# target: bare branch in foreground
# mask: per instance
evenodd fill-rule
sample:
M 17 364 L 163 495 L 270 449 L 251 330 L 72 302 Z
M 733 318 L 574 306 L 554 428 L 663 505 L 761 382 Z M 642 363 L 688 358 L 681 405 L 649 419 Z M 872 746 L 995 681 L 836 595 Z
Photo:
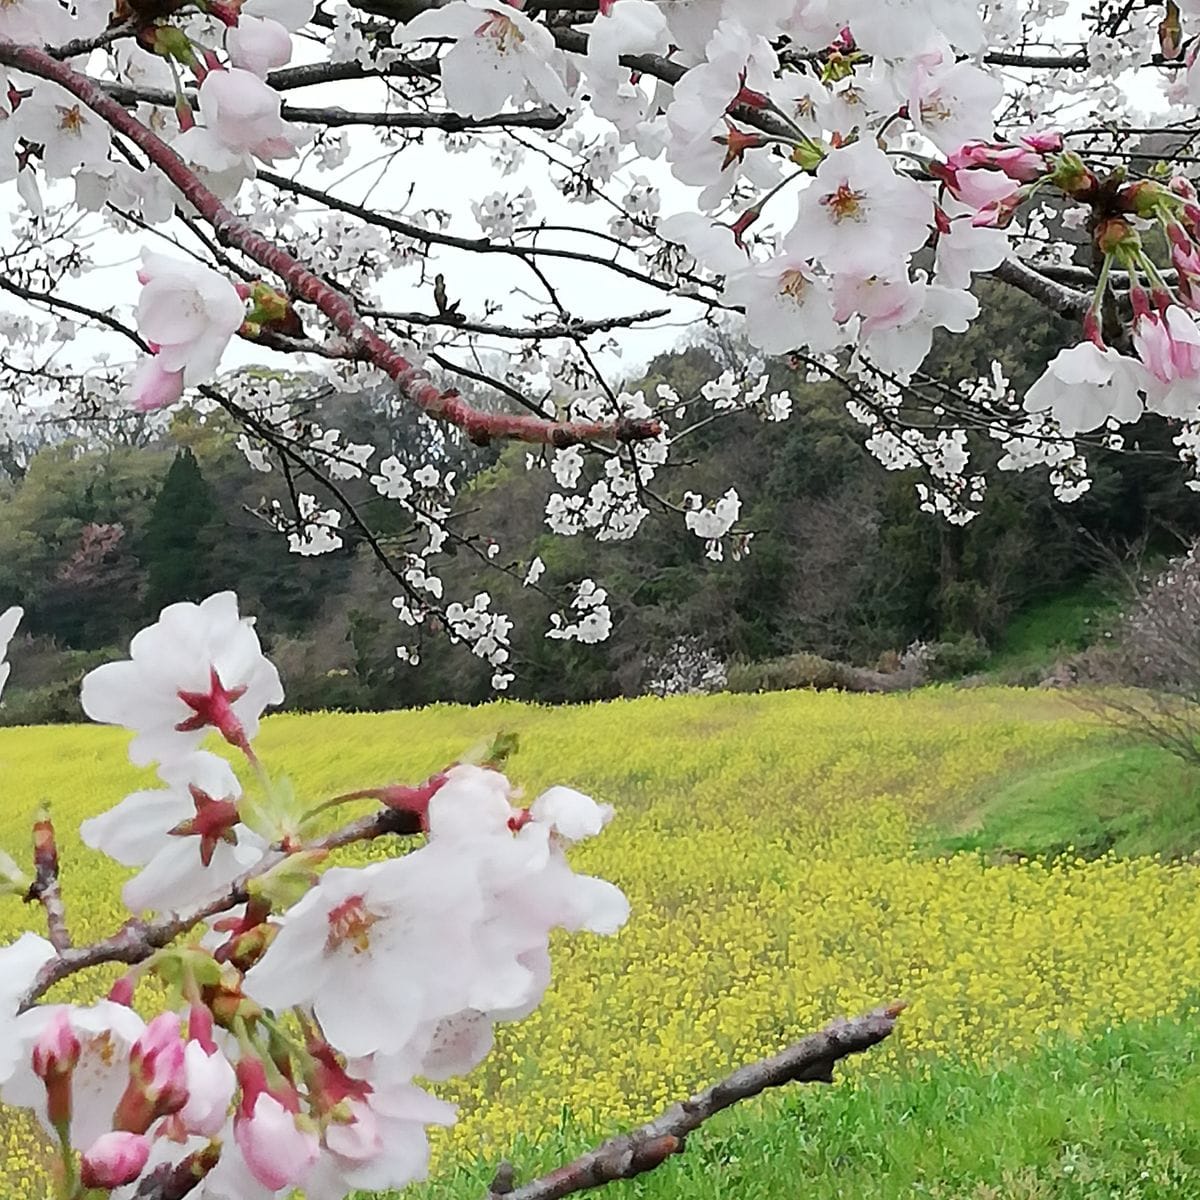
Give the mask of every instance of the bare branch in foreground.
M 772 1057 L 743 1066 L 721 1081 L 672 1107 L 658 1117 L 632 1131 L 613 1137 L 580 1157 L 523 1186 L 498 1191 L 494 1182 L 490 1196 L 503 1195 L 506 1200 L 553 1200 L 648 1172 L 685 1148 L 685 1138 L 720 1111 L 772 1088 L 792 1083 L 832 1082 L 836 1062 L 869 1049 L 889 1037 L 905 1005 L 898 1001 L 854 1018 L 839 1018 Z
M 1091 295 L 1057 282 L 1017 259 L 1009 257 L 991 272 L 994 277 L 1022 291 L 1059 316 L 1073 320 L 1080 320 L 1087 311 Z

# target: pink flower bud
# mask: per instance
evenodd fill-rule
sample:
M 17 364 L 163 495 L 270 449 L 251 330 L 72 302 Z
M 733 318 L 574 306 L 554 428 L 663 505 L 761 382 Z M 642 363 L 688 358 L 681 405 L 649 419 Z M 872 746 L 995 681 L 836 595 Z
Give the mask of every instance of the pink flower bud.
M 81 1044 L 70 1023 L 69 1009 L 64 1006 L 56 1010 L 34 1045 L 32 1053 L 32 1067 L 35 1074 L 45 1082 L 56 1076 L 69 1075 L 78 1062 L 81 1052 Z
M 184 1044 L 180 1035 L 180 1019 L 176 1013 L 163 1013 L 153 1020 L 130 1049 L 130 1081 L 117 1107 L 114 1120 L 118 1128 L 135 1133 L 144 1133 L 156 1119 L 175 1113 L 186 1104 L 188 1097 Z
M 127 974 L 120 977 L 111 987 L 106 998 L 110 1001 L 131 1008 L 136 986 L 136 978 L 131 974 Z
M 135 411 L 146 412 L 158 410 L 178 401 L 182 394 L 184 386 L 182 370 L 170 371 L 164 369 L 159 359 L 157 356 L 145 359 L 124 394 L 126 401 Z
M 320 1142 L 315 1129 L 305 1127 L 306 1123 L 298 1115 L 299 1099 L 294 1090 L 288 1087 L 269 1089 L 263 1064 L 256 1059 L 240 1059 L 235 1070 L 243 1091 L 234 1123 L 234 1136 L 247 1167 L 257 1181 L 272 1191 L 301 1184 L 320 1156 Z
M 114 1131 L 101 1135 L 83 1155 L 81 1163 L 81 1181 L 84 1187 L 110 1190 L 133 1182 L 139 1177 L 149 1158 L 150 1142 L 144 1135 L 122 1131 Z
M 185 1052 L 185 1063 L 188 1093 L 188 1101 L 176 1116 L 184 1134 L 215 1137 L 225 1125 L 237 1083 L 234 1069 L 222 1053 L 214 1047 L 210 1053 L 199 1040 L 188 1041 Z
M 69 1009 L 64 1006 L 57 1009 L 35 1043 L 32 1052 L 32 1068 L 35 1075 L 43 1081 L 47 1096 L 47 1118 L 52 1126 L 61 1131 L 69 1126 L 72 1114 L 71 1079 L 83 1048 L 70 1023 Z

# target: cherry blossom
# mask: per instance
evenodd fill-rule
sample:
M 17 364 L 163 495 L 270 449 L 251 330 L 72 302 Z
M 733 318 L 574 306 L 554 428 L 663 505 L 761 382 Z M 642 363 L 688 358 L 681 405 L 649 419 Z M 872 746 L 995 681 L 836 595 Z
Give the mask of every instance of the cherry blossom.
M 939 49 L 918 59 L 905 97 L 914 126 L 944 153 L 950 154 L 972 139 L 983 140 L 991 136 L 994 126 L 993 112 L 1003 98 L 1003 87 L 999 80 L 971 62 L 957 62 L 948 47 Z
M 127 1007 L 102 1000 L 93 1006 L 79 1008 L 54 1005 L 33 1008 L 17 1017 L 11 1028 L 15 1042 L 16 1068 L 0 1090 L 4 1102 L 32 1110 L 50 1134 L 55 1132 L 46 1089 L 33 1058 L 44 1036 L 61 1030 L 78 1042 L 77 1059 L 69 1071 L 69 1128 L 71 1145 L 85 1151 L 111 1129 L 112 1116 L 129 1083 L 129 1050 L 146 1029 L 143 1020 Z
M 449 4 L 422 12 L 395 31 L 396 41 L 417 41 L 429 39 L 453 39 L 454 44 L 441 60 L 441 83 L 448 104 L 457 112 L 476 117 L 487 117 L 500 112 L 511 99 L 519 103 L 529 98 L 563 111 L 570 106 L 570 98 L 560 75 L 561 56 L 548 29 L 513 7 L 493 0 L 451 0 Z
M 236 155 L 249 154 L 268 162 L 294 156 L 303 138 L 300 132 L 283 120 L 280 114 L 282 100 L 279 94 L 251 71 L 235 67 L 230 69 L 209 71 L 198 92 L 201 117 L 205 126 L 227 150 Z M 255 53 L 264 53 L 260 40 Z
M 128 750 L 134 764 L 170 763 L 198 748 L 210 731 L 216 731 L 232 745 L 247 750 L 265 706 L 281 703 L 283 694 L 276 668 L 263 656 L 251 619 L 239 617 L 236 594 L 222 591 L 199 604 L 185 602 L 166 607 L 155 624 L 139 632 L 130 643 L 130 660 L 100 666 L 86 676 L 81 689 L 81 705 L 92 720 L 121 725 L 136 731 Z
M 818 352 L 830 350 L 843 343 L 846 338 L 834 319 L 831 289 L 827 283 L 815 277 L 805 261 L 791 254 L 749 268 L 727 278 L 724 294 L 727 299 L 745 306 L 746 332 L 752 343 L 768 353 L 783 353 L 802 345 Z
M 661 9 L 649 0 L 615 0 L 607 9 L 603 7 L 589 28 L 588 51 L 589 67 L 594 70 L 613 71 L 620 55 L 658 52 L 666 49 L 668 42 L 667 20 Z
M 166 378 L 167 373 L 182 372 L 182 384 L 189 385 L 206 381 L 214 372 L 229 341 L 245 319 L 245 305 L 235 288 L 225 277 L 197 263 L 144 251 L 139 279 L 144 284 L 138 300 L 137 317 L 139 330 L 154 347 L 159 374 L 145 375 L 135 401 L 159 401 L 174 388 Z
M 1132 422 L 1140 416 L 1144 406 L 1138 392 L 1148 387 L 1151 377 L 1138 361 L 1124 356 L 1110 348 L 1101 349 L 1089 341 L 1060 352 L 1026 394 L 1024 408 L 1030 413 L 1049 411 L 1064 433 L 1071 434 L 1097 429 L 1111 418 L 1123 423 Z
M 875 146 L 864 141 L 831 152 L 821 164 L 811 185 L 800 194 L 798 219 L 787 236 L 787 248 L 796 255 L 818 259 L 831 273 L 854 275 L 888 274 L 897 269 L 929 236 L 933 218 L 931 199 L 919 184 L 896 173 L 886 155 Z
M 107 125 L 77 98 L 62 88 L 50 83 L 41 83 L 17 108 L 13 117 L 14 130 L 18 135 L 44 146 L 42 167 L 47 177 L 53 179 L 66 177 L 81 166 L 102 162 L 107 158 L 111 139 Z
M 1192 420 L 1200 409 L 1200 399 L 1197 395 L 1197 380 L 1200 376 L 1200 326 L 1185 309 L 1175 304 L 1169 304 L 1162 313 L 1145 312 L 1134 322 L 1133 337 L 1134 349 L 1154 380 L 1146 386 L 1148 409 L 1169 416 Z
M 143 869 L 123 886 L 122 901 L 134 914 L 149 909 L 180 911 L 222 894 L 232 881 L 262 859 L 267 846 L 263 839 L 239 822 L 237 804 L 242 789 L 228 763 L 215 755 L 201 750 L 164 764 L 159 771 L 167 789 L 134 792 L 104 814 L 84 821 L 79 829 L 85 844 L 102 851 L 124 864 Z
M 264 957 L 246 976 L 246 993 L 268 1008 L 279 1010 L 310 1003 L 330 1043 L 350 1056 L 397 1052 L 420 1023 L 439 1012 L 461 1009 L 473 962 L 469 929 L 482 915 L 483 901 L 477 885 L 461 867 L 455 871 L 444 855 L 425 849 L 395 860 L 360 869 L 332 868 L 322 876 L 321 883 L 283 916 L 280 931 Z M 398 977 L 393 965 L 400 960 L 412 966 Z

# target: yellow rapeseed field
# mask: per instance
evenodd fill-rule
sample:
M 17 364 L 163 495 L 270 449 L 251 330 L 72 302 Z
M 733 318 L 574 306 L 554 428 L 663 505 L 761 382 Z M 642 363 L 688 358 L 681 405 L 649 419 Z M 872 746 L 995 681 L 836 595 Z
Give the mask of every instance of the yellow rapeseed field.
M 932 860 L 911 848 L 924 821 L 961 817 L 1003 775 L 1096 734 L 1074 710 L 1044 692 L 932 690 L 903 696 L 848 696 L 831 693 L 637 700 L 565 710 L 510 704 L 377 715 L 282 716 L 265 723 L 259 753 L 315 800 L 350 788 L 422 777 L 502 728 L 522 735 L 509 774 L 531 793 L 555 781 L 573 784 L 617 805 L 617 818 L 602 838 L 575 851 L 576 865 L 616 880 L 630 895 L 634 917 L 618 938 L 561 938 L 552 993 L 536 1016 L 503 1032 L 497 1051 L 453 1098 L 463 1101 L 462 1120 L 441 1150 L 501 1152 L 516 1134 L 557 1125 L 565 1112 L 598 1132 L 636 1121 L 743 1060 L 774 1050 L 836 1014 L 903 997 L 912 1003 L 897 1037 L 848 1069 L 871 1072 L 916 1068 L 930 1054 L 982 1062 L 1019 1053 L 1054 1031 L 1082 1032 L 1180 1010 L 1200 979 L 1200 876 L 1194 868 L 1142 859 L 992 865 L 971 854 Z M 35 802 L 50 800 L 60 832 L 67 902 L 77 938 L 100 935 L 119 923 L 121 868 L 82 847 L 72 829 L 151 777 L 126 765 L 119 731 L 75 728 L 0 730 L 0 769 L 4 798 L 0 845 L 18 855 Z M 6 1199 L 37 1196 L 28 1124 L 11 1120 L 3 1127 Z M 38 925 L 38 912 L 0 901 L 0 937 Z

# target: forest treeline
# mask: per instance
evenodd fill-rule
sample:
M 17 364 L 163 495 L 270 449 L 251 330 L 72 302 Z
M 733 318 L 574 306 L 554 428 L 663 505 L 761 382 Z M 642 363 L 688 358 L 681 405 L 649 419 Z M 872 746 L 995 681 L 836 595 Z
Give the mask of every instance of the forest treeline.
M 542 518 L 550 477 L 525 470 L 526 447 L 478 448 L 434 432 L 386 396 L 367 403 L 333 395 L 309 406 L 311 418 L 416 466 L 430 458 L 457 470 L 466 511 L 462 532 L 485 531 L 501 546 L 489 571 L 466 545 L 444 571 L 448 600 L 490 590 L 494 607 L 513 614 L 514 695 L 552 703 L 641 693 L 678 651 L 681 634 L 722 661 L 756 662 L 801 651 L 869 666 L 917 641 L 946 643 L 963 671 L 1002 635 L 1012 616 L 1041 598 L 1085 583 L 1133 545 L 1169 552 L 1200 529 L 1196 501 L 1170 451 L 1170 429 L 1132 430 L 1136 454 L 1100 453 L 1093 461 L 1094 486 L 1070 507 L 1053 500 L 1043 472 L 1015 475 L 995 471 L 996 448 L 981 437 L 972 452 L 991 480 L 982 514 L 963 529 L 920 512 L 910 472 L 888 473 L 866 452 L 837 384 L 809 384 L 782 362 L 772 368 L 772 390 L 788 389 L 795 405 L 789 421 L 770 425 L 745 414 L 715 423 L 695 436 L 693 465 L 670 477 L 671 500 L 689 489 L 713 497 L 734 483 L 743 496 L 743 523 L 756 532 L 748 558 L 714 563 L 675 515 L 650 520 L 634 541 L 605 543 L 550 534 Z M 25 459 L 0 462 L 0 609 L 17 602 L 28 611 L 4 715 L 7 720 L 71 719 L 78 676 L 118 650 L 167 603 L 234 587 L 281 669 L 291 704 L 300 707 L 393 708 L 444 700 L 477 701 L 489 695 L 490 668 L 438 637 L 426 637 L 419 667 L 397 662 L 394 646 L 412 635 L 397 623 L 390 601 L 398 589 L 351 529 L 341 550 L 319 558 L 298 558 L 255 513 L 267 499 L 285 497 L 280 477 L 250 471 L 236 444 L 238 431 L 223 415 L 182 411 L 167 438 L 140 437 L 128 427 L 69 441 L 52 438 Z M 947 380 L 979 376 L 997 357 L 1019 389 L 1033 379 L 1070 334 L 1025 298 L 998 286 L 972 331 L 936 347 L 932 367 Z M 614 636 L 597 647 L 565 644 L 544 638 L 550 600 L 520 582 L 534 554 L 544 561 L 543 589 L 591 575 L 607 587 L 613 604 Z M 666 383 L 688 395 L 742 348 L 715 333 L 654 360 L 636 387 Z M 385 544 L 404 545 L 396 511 L 360 480 L 345 487 Z

